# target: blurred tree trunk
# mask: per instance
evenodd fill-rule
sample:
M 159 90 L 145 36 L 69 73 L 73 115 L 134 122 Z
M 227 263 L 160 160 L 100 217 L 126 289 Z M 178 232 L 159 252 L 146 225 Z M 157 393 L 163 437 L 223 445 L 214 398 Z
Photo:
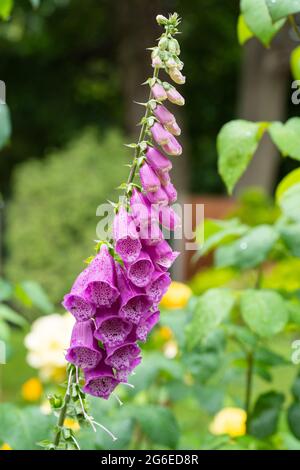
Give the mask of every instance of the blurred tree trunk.
M 285 27 L 274 39 L 269 49 L 264 48 L 258 40 L 252 39 L 245 45 L 243 61 L 238 110 L 239 118 L 256 121 L 264 121 L 285 120 L 287 93 L 289 74 L 289 56 L 294 45 L 289 36 L 289 28 Z M 239 182 L 236 189 L 237 194 L 249 186 L 255 186 L 263 188 L 267 193 L 271 193 L 275 184 L 280 162 L 280 158 L 276 149 L 268 135 L 264 135 L 258 150 L 246 172 Z
M 156 23 L 155 18 L 157 14 L 167 15 L 175 10 L 175 0 L 122 0 L 115 3 L 117 4 L 118 31 L 118 56 L 120 68 L 121 85 L 123 93 L 124 111 L 125 120 L 124 125 L 126 133 L 136 139 L 138 132 L 137 125 L 144 113 L 144 108 L 134 103 L 133 100 L 139 102 L 146 102 L 149 88 L 140 85 L 152 74 L 150 59 L 150 52 L 145 49 L 154 45 L 162 30 Z M 188 174 L 187 153 L 185 143 L 182 138 L 179 139 L 185 148 L 184 156 L 177 158 L 172 171 L 172 180 L 178 189 L 178 201 L 184 204 L 185 196 L 187 192 L 189 175 Z M 182 279 L 183 275 L 183 255 L 176 263 L 173 274 L 176 279 Z M 178 122 L 181 126 L 180 107 L 174 108 Z M 176 249 L 182 250 L 182 240 L 175 240 Z

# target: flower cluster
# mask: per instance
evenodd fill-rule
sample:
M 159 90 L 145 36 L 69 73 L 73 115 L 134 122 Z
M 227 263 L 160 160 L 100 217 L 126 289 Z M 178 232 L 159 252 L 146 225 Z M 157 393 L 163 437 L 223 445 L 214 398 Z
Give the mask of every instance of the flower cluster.
M 176 156 L 182 154 L 182 147 L 176 138 L 181 132 L 174 115 L 161 103 L 166 100 L 179 105 L 184 105 L 184 99 L 170 83 L 160 81 L 158 77 L 160 69 L 164 69 L 175 83 L 184 83 L 185 79 L 181 72 L 183 65 L 179 58 L 180 50 L 178 43 L 174 36 L 178 31 L 179 17 L 175 14 L 166 18 L 160 15 L 157 18 L 158 23 L 164 26 L 165 30 L 152 52 L 153 77 L 146 82 L 151 87 L 145 115 L 141 122 L 141 132 L 138 144 L 129 144 L 136 150 L 127 183 L 123 186 L 126 192 L 117 207 L 113 223 L 113 238 L 111 242 L 99 242 L 97 254 L 86 268 L 76 279 L 70 292 L 64 298 L 63 306 L 77 319 L 72 334 L 71 343 L 66 356 L 68 361 L 84 371 L 85 383 L 83 391 L 89 394 L 107 399 L 120 382 L 126 383 L 133 370 L 141 361 L 140 342 L 145 342 L 149 333 L 159 319 L 158 304 L 167 290 L 171 282 L 169 270 L 179 253 L 173 251 L 164 237 L 162 229 L 174 230 L 181 222 L 170 205 L 176 201 L 177 193 L 171 181 L 170 174 L 172 163 L 168 156 Z M 133 182 L 137 172 L 140 178 L 140 186 Z

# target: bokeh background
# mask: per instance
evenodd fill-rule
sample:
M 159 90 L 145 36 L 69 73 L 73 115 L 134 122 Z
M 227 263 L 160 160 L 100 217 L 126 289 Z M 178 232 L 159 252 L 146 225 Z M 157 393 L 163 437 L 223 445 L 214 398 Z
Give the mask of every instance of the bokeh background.
M 205 204 L 205 216 L 218 218 L 236 215 L 250 225 L 274 221 L 277 213 L 271 199 L 275 186 L 285 174 L 296 166 L 291 160 L 281 158 L 267 135 L 232 198 L 228 197 L 217 171 L 216 135 L 224 123 L 235 118 L 255 120 L 285 120 L 286 116 L 297 115 L 297 109 L 290 101 L 291 79 L 288 54 L 296 44 L 288 26 L 282 29 L 268 50 L 255 40 L 251 40 L 242 48 L 238 45 L 236 31 L 239 1 L 201 0 L 197 1 L 181 0 L 43 0 L 39 1 L 19 0 L 14 2 L 11 18 L 0 23 L 0 79 L 5 81 L 12 125 L 12 137 L 0 154 L 1 230 L 1 298 L 7 300 L 13 291 L 14 300 L 8 302 L 28 320 L 27 327 L 9 325 L 9 333 L 3 328 L 2 336 L 8 338 L 8 364 L 0 367 L 1 380 L 0 399 L 23 407 L 31 401 L 43 405 L 47 387 L 53 388 L 53 376 L 59 384 L 61 368 L 39 376 L 31 361 L 27 362 L 24 337 L 33 321 L 41 315 L 63 312 L 59 303 L 83 265 L 83 260 L 91 254 L 97 221 L 96 207 L 103 202 L 117 197 L 116 187 L 124 180 L 128 170 L 125 165 L 131 159 L 131 150 L 122 145 L 135 137 L 142 109 L 133 101 L 144 101 L 147 90 L 141 84 L 150 74 L 148 46 L 152 46 L 160 31 L 154 20 L 157 14 L 177 11 L 183 18 L 180 40 L 187 82 L 182 91 L 187 105 L 179 111 L 179 120 L 183 127 L 184 155 L 174 162 L 173 176 L 181 197 Z M 229 268 L 214 273 L 209 256 L 194 265 L 189 254 L 183 254 L 183 259 L 174 270 L 174 278 L 189 285 L 193 291 L 183 291 L 173 317 L 167 301 L 165 315 L 148 346 L 143 373 L 137 381 L 136 393 L 126 391 L 125 398 L 133 405 L 144 406 L 149 420 L 152 406 L 172 404 L 179 425 L 168 421 L 169 428 L 180 427 L 180 446 L 198 448 L 205 440 L 208 423 L 225 402 L 218 377 L 207 387 L 202 386 L 220 361 L 218 336 L 197 362 L 196 358 L 189 358 L 189 365 L 172 361 L 179 355 L 182 312 L 191 294 L 199 295 L 207 289 L 231 282 L 235 275 Z M 172 447 L 179 441 L 175 435 L 167 440 L 168 428 L 155 445 L 159 425 L 146 436 L 134 427 L 131 445 L 125 438 L 132 423 L 127 415 L 122 421 L 114 405 L 96 404 L 96 413 L 118 416 L 114 425 L 124 436 L 124 448 L 152 445 Z M 228 373 L 225 382 L 235 385 L 233 394 L 238 402 L 243 379 Z M 188 387 L 194 383 L 192 373 L 197 369 L 202 376 L 194 395 Z M 290 344 L 283 341 L 278 347 L 288 356 Z M 99 448 L 110 445 L 99 438 L 93 445 Z M 289 381 L 295 370 L 291 369 L 282 382 Z M 280 369 L 274 380 L 280 382 Z

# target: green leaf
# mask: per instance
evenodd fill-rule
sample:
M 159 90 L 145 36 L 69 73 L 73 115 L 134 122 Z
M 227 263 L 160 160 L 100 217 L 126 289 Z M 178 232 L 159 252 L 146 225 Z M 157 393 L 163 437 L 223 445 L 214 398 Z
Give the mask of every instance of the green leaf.
M 255 355 L 255 361 L 256 361 L 263 365 L 268 367 L 273 366 L 275 366 L 290 365 L 290 361 L 286 359 L 282 356 L 269 349 L 264 347 L 261 347 L 256 350 Z
M 292 404 L 288 409 L 287 418 L 288 418 L 288 422 L 290 429 L 294 436 L 298 439 L 300 439 L 300 402 L 297 401 Z
M 222 244 L 227 243 L 246 233 L 248 227 L 240 223 L 239 219 L 221 220 L 205 219 L 202 225 L 198 227 L 196 237 L 198 243 L 201 243 L 201 237 L 204 236 L 204 242 L 200 250 L 200 254 L 203 255 L 207 254 L 218 246 Z
M 280 204 L 280 201 L 284 193 L 291 187 L 298 183 L 300 183 L 300 168 L 297 168 L 289 173 L 281 180 L 276 189 L 276 191 L 275 198 L 277 203 Z
M 296 117 L 293 117 L 284 124 L 280 122 L 274 122 L 270 124 L 269 128 L 269 132 L 274 143 L 279 149 L 283 156 L 289 156 L 299 161 L 300 161 L 300 118 Z
M 8 306 L 3 304 L 0 304 L 0 319 L 11 322 L 12 323 L 21 327 L 27 326 L 27 322 L 25 318 Z
M 300 221 L 299 223 L 286 225 L 280 227 L 279 230 L 282 239 L 287 247 L 290 251 L 292 255 L 296 257 L 300 257 Z
M 4 19 L 2 20 L 6 20 L 9 18 L 11 11 L 13 7 L 13 0 L 1 0 L 0 5 L 0 18 Z
M 274 22 L 289 15 L 299 12 L 300 12 L 300 0 L 266 0 L 266 4 L 273 22 Z
M 33 281 L 25 281 L 16 285 L 15 294 L 19 301 L 23 303 L 25 306 L 30 307 L 34 306 L 41 310 L 43 313 L 48 314 L 54 312 L 54 307 L 48 298 L 45 292 L 39 284 Z
M 33 8 L 36 9 L 40 6 L 40 0 L 30 0 L 31 3 Z
M 236 121 L 231 121 L 224 125 L 220 131 L 217 138 L 217 149 L 219 157 L 218 164 L 219 173 L 226 185 L 229 193 L 231 193 L 235 185 L 246 169 L 256 150 L 266 125 L 265 123 L 256 123 L 243 120 L 234 120 Z
M 290 56 L 290 63 L 292 74 L 295 79 L 296 80 L 300 80 L 300 46 L 297 46 L 292 52 Z
M 300 403 L 300 375 L 298 375 L 295 379 L 291 390 L 295 400 L 299 401 Z
M 224 391 L 218 387 L 209 386 L 209 385 L 196 384 L 193 388 L 194 393 L 196 398 L 200 404 L 202 409 L 206 410 L 209 413 L 213 415 L 215 414 L 222 408 L 224 400 Z
M 296 301 L 290 300 L 292 301 L 287 301 L 287 307 L 289 314 L 289 322 L 294 323 L 298 325 L 300 325 L 300 303 Z
M 267 259 L 269 253 L 278 239 L 278 234 L 272 226 L 266 225 L 261 225 L 249 230 L 247 234 L 238 240 L 218 248 L 215 253 L 215 265 L 218 267 L 226 267 L 230 266 L 244 269 L 248 269 L 257 266 Z
M 252 32 L 247 25 L 245 19 L 243 15 L 239 15 L 237 25 L 237 32 L 238 40 L 240 45 L 244 45 L 252 36 L 253 38 L 253 34 Z
M 262 337 L 270 337 L 282 331 L 286 324 L 288 319 L 288 312 L 286 304 L 284 300 L 280 294 L 274 291 L 249 289 L 241 293 L 240 304 L 241 314 L 245 322 L 250 329 Z
M 284 402 L 284 395 L 280 393 L 274 391 L 270 391 L 259 396 L 255 404 L 253 412 L 250 416 L 249 423 L 249 432 L 256 437 L 262 439 L 267 437 L 275 433 L 277 429 L 278 420 L 281 409 Z
M 6 104 L 0 104 L 0 149 L 4 147 L 10 137 L 11 133 L 11 126 L 10 115 L 9 110 Z
M 0 301 L 8 300 L 11 296 L 13 291 L 11 284 L 7 281 L 3 279 L 0 278 Z
M 0 319 L 0 339 L 6 342 L 8 342 L 10 338 L 10 329 L 7 323 L 4 321 Z
M 1 424 L 0 429 L 0 442 L 6 442 L 11 446 L 13 450 L 20 450 L 37 449 L 38 447 L 36 443 L 41 440 L 42 437 L 46 439 L 52 437 L 52 429 L 54 418 L 53 416 L 44 416 L 37 407 L 29 407 L 21 409 L 11 404 L 5 403 L 0 405 L 0 420 Z
M 252 32 L 265 46 L 269 46 L 270 43 L 275 34 L 279 31 L 284 24 L 285 20 L 281 20 L 273 24 L 272 20 L 265 2 L 265 0 L 241 0 L 241 11 L 244 17 L 245 21 L 249 28 Z
M 297 183 L 284 192 L 279 202 L 280 207 L 284 215 L 297 222 L 300 222 L 300 183 Z
M 179 428 L 174 415 L 170 409 L 156 405 L 146 405 L 141 407 L 136 406 L 132 407 L 132 417 L 136 420 L 147 437 L 154 443 L 163 445 L 172 449 L 176 449 L 179 438 Z
M 220 323 L 228 317 L 235 303 L 235 298 L 233 294 L 229 289 L 210 289 L 198 299 L 192 319 L 189 325 L 186 326 L 187 343 L 190 349 L 194 348 L 196 346 L 201 344 L 203 340 L 207 338 L 208 334 L 220 325 Z

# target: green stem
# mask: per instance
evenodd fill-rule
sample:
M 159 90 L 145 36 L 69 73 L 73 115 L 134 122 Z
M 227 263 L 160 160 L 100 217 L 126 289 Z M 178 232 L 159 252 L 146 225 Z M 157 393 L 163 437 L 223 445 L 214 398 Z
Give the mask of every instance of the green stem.
M 132 166 L 128 177 L 127 184 L 128 185 L 133 182 L 136 173 L 137 167 L 137 160 L 140 156 L 141 155 L 141 151 L 139 146 L 137 146 L 135 150 L 135 152 Z M 144 121 L 141 128 L 138 140 L 138 144 L 140 144 L 145 138 L 146 133 L 148 129 L 146 120 L 150 117 L 151 110 L 149 106 L 147 106 L 143 121 Z M 159 72 L 159 68 L 155 68 L 154 70 L 153 77 L 155 80 L 158 76 Z M 152 98 L 152 92 L 150 88 L 150 91 L 148 100 L 149 102 Z
M 297 23 L 293 15 L 289 15 L 288 18 L 298 38 L 300 39 L 300 31 L 298 27 Z
M 250 409 L 252 390 L 253 377 L 254 361 L 254 356 L 253 352 L 249 352 L 247 355 L 247 365 L 246 384 L 245 405 L 245 410 L 247 414 L 247 418 L 248 418 Z
M 57 431 L 54 440 L 54 446 L 56 450 L 59 445 L 60 441 L 63 427 L 71 397 L 70 389 L 75 380 L 75 376 L 74 371 L 75 370 L 71 369 L 68 381 L 68 384 L 66 392 L 64 398 L 64 403 L 60 411 L 57 424 Z

